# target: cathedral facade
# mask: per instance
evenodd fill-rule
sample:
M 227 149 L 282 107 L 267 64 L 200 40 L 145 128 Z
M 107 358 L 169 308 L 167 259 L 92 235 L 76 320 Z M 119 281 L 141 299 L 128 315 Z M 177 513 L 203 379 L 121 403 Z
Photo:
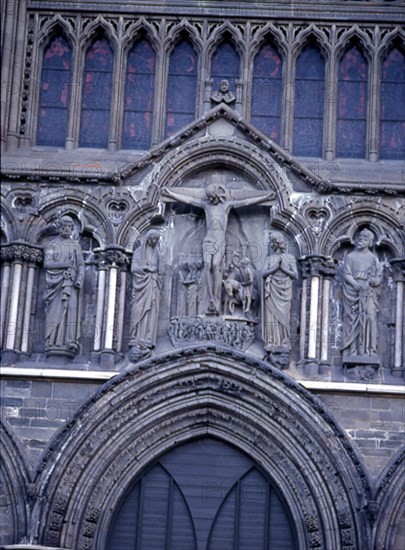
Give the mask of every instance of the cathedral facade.
M 405 546 L 404 463 L 405 105 L 405 8 L 402 0 L 273 2 L 149 1 L 5 0 L 2 7 L 1 324 L 0 547 L 6 550 L 235 550 L 400 550 Z

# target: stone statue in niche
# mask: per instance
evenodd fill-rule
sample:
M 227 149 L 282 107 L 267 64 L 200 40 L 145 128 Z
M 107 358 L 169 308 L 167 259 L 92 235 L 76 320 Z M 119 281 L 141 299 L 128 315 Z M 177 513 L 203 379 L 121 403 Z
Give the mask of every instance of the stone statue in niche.
M 251 312 L 251 307 L 253 299 L 253 294 L 254 274 L 251 261 L 248 257 L 240 258 L 240 253 L 235 250 L 232 261 L 225 273 L 225 277 L 223 282 L 225 290 L 225 313 L 234 314 L 236 306 L 241 306 L 243 313 L 248 314 Z
M 147 356 L 154 347 L 156 342 L 157 326 L 160 302 L 161 276 L 159 267 L 160 261 L 159 246 L 160 234 L 157 230 L 153 229 L 147 232 L 141 244 L 134 252 L 131 266 L 132 282 L 130 340 L 129 345 L 131 349 L 130 358 L 134 360 Z
M 377 326 L 378 302 L 378 291 L 382 281 L 382 269 L 376 255 L 370 250 L 374 241 L 374 235 L 370 230 L 364 229 L 358 234 L 355 244 L 355 249 L 347 255 L 344 265 L 343 280 L 344 311 L 345 315 L 344 323 L 345 335 L 342 350 L 347 352 L 347 356 L 366 357 L 377 357 L 377 344 L 378 330 Z
M 232 105 L 236 101 L 236 97 L 234 93 L 229 90 L 229 84 L 228 80 L 224 79 L 220 81 L 219 89 L 211 94 L 210 98 L 212 103 L 217 104 L 224 102 L 228 105 Z
M 185 316 L 189 317 L 198 315 L 200 297 L 201 277 L 202 262 L 196 261 L 190 261 L 184 263 L 179 273 L 180 283 L 179 300 L 177 314 L 179 316 Z
M 274 192 L 265 192 L 242 189 L 229 191 L 225 185 L 213 183 L 202 189 L 197 188 L 166 189 L 161 193 L 166 201 L 175 201 L 193 205 L 203 209 L 205 213 L 206 225 L 206 235 L 203 242 L 203 255 L 205 284 L 207 289 L 208 299 L 206 306 L 206 313 L 212 315 L 220 315 L 223 274 L 223 266 L 225 246 L 225 238 L 229 214 L 231 209 L 256 204 L 263 204 L 274 199 Z
M 270 244 L 272 251 L 267 260 L 263 274 L 263 282 L 262 331 L 265 349 L 275 364 L 279 361 L 278 355 L 285 361 L 285 355 L 291 351 L 290 334 L 290 314 L 292 299 L 292 283 L 298 276 L 296 259 L 288 253 L 284 236 L 278 232 L 271 232 L 270 237 Z
M 44 257 L 46 288 L 44 299 L 46 315 L 45 346 L 47 355 L 56 355 L 72 357 L 76 354 L 79 348 L 80 326 L 80 294 L 84 279 L 85 268 L 82 249 L 79 243 L 72 238 L 74 227 L 74 221 L 70 216 L 64 215 L 59 220 L 57 226 L 59 235 L 52 240 L 45 248 Z

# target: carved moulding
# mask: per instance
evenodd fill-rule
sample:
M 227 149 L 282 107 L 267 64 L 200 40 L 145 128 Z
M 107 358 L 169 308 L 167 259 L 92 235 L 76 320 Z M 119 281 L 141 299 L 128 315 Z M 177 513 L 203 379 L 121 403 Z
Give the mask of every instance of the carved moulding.
M 374 495 L 374 498 L 365 504 L 366 510 L 373 528 L 372 533 L 372 550 L 402 548 L 404 543 L 403 534 L 401 538 L 400 532 L 404 522 L 405 508 L 405 495 L 403 489 L 403 485 L 405 466 L 405 449 L 401 449 L 394 457 L 385 469 L 380 477 L 380 481 Z
M 0 545 L 5 544 L 10 544 L 16 541 L 20 541 L 27 533 L 29 517 L 29 496 L 33 496 L 33 487 L 30 483 L 30 479 L 27 466 L 14 438 L 11 431 L 6 425 L 0 422 L 0 475 L 2 504 L 6 503 L 7 507 L 5 512 L 2 506 L 2 524 L 7 525 L 8 529 L 8 534 L 4 535 L 0 532 Z
M 122 373 L 103 386 L 89 402 L 82 407 L 75 419 L 56 436 L 46 454 L 37 474 L 38 499 L 33 513 L 38 517 L 39 532 L 34 535 L 36 544 L 74 547 L 80 550 L 104 547 L 113 513 L 129 484 L 157 457 L 175 446 L 193 438 L 210 435 L 234 445 L 246 453 L 261 466 L 286 499 L 297 530 L 300 549 L 354 550 L 367 547 L 368 538 L 365 515 L 354 511 L 360 507 L 360 500 L 368 497 L 369 489 L 363 467 L 345 434 L 323 407 L 322 403 L 298 384 L 267 364 L 240 353 L 209 345 L 146 360 Z

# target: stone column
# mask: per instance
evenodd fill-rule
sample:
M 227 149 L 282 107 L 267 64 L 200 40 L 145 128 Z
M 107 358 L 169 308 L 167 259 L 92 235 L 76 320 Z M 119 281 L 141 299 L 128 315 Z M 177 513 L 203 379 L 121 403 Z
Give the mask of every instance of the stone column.
M 36 265 L 43 261 L 43 254 L 41 248 L 23 243 L 12 243 L 2 249 L 2 258 L 6 263 L 4 267 L 2 289 L 2 302 L 1 306 L 2 320 L 5 330 L 4 338 L 5 362 L 14 362 L 20 352 L 28 354 L 28 337 L 30 330 L 30 321 L 34 280 Z M 25 268 L 28 270 L 27 278 L 25 286 L 21 285 Z M 21 322 L 23 330 L 16 330 Z
M 122 277 L 122 273 L 126 270 L 130 260 L 125 252 L 122 248 L 118 247 L 111 247 L 103 252 L 105 265 L 108 272 L 108 279 L 104 297 L 105 307 L 105 322 L 103 340 L 103 349 L 101 350 L 100 363 L 101 367 L 106 368 L 112 368 L 115 363 L 115 357 L 122 342 L 123 320 L 125 301 L 125 290 L 126 276 Z
M 6 316 L 8 299 L 9 295 L 10 285 L 10 281 L 11 267 L 10 262 L 7 258 L 3 263 L 2 272 L 1 288 L 0 309 L 0 321 L 1 325 L 0 334 L 0 347 L 2 348 L 3 346 L 4 330 L 6 326 Z M 4 248 L 1 251 L 3 262 L 3 254 Z
M 303 284 L 306 285 L 309 278 L 309 304 L 308 301 L 306 287 L 302 297 L 303 302 L 301 309 L 301 339 L 300 344 L 301 354 L 301 362 L 304 368 L 304 374 L 309 377 L 319 376 L 321 362 L 327 365 L 328 357 L 329 302 L 330 278 L 335 274 L 335 261 L 331 258 L 315 254 L 306 256 L 299 260 L 301 264 L 303 273 Z M 308 334 L 308 342 L 306 339 L 306 334 Z M 309 309 L 309 316 L 306 314 Z M 324 365 L 324 371 L 327 371 Z
M 391 264 L 394 269 L 394 279 L 396 283 L 396 298 L 395 321 L 395 346 L 394 365 L 391 372 L 393 376 L 400 377 L 404 375 L 405 371 L 403 348 L 403 339 L 404 303 L 405 268 L 405 258 L 391 260 Z
M 103 326 L 104 310 L 105 304 L 106 282 L 106 278 L 107 270 L 106 266 L 102 263 L 99 267 L 98 275 L 97 288 L 97 299 L 95 325 L 95 329 L 94 344 L 93 348 L 95 352 L 99 352 L 102 346 Z

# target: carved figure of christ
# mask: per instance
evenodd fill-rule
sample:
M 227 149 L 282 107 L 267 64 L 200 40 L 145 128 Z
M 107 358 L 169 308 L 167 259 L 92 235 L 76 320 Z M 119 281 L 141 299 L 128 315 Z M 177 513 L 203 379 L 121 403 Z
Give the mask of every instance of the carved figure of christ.
M 221 300 L 222 278 L 222 269 L 225 246 L 225 238 L 229 214 L 231 209 L 257 204 L 270 205 L 274 203 L 275 193 L 271 191 L 235 190 L 230 191 L 224 186 L 220 184 L 210 184 L 205 189 L 187 188 L 166 189 L 162 191 L 163 199 L 167 202 L 174 201 L 192 205 L 203 209 L 205 213 L 206 229 L 206 235 L 203 242 L 203 257 L 209 301 L 207 313 L 212 314 L 219 314 Z

